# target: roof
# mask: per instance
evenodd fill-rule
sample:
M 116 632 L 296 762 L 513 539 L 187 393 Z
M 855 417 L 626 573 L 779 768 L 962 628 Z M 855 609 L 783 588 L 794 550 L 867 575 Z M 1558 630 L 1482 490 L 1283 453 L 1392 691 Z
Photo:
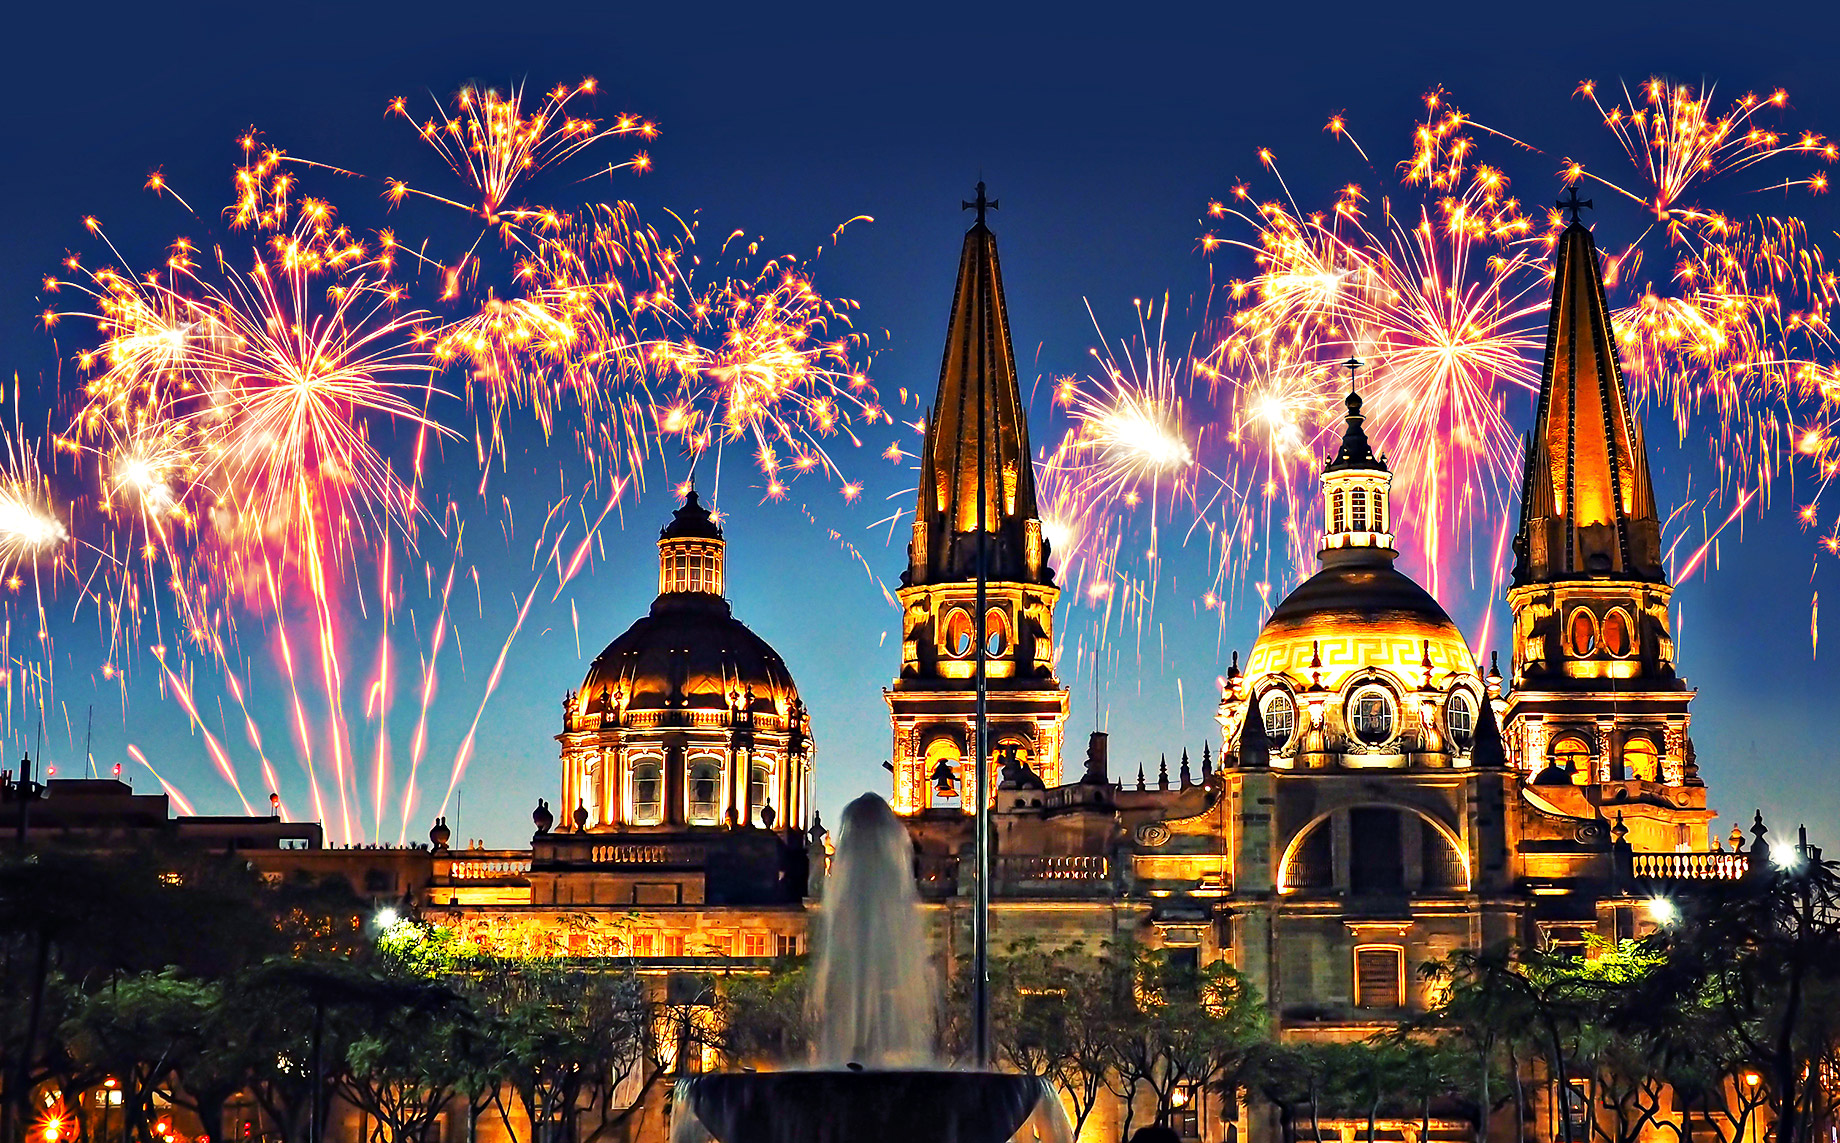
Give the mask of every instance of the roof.
M 696 490 L 692 487 L 687 493 L 684 503 L 675 511 L 671 520 L 661 529 L 660 536 L 661 540 L 685 538 L 704 538 L 718 540 L 723 538 L 722 530 L 708 511 L 701 504 Z
M 756 711 L 789 707 L 798 691 L 782 658 L 772 647 L 732 614 L 725 599 L 705 595 L 661 596 L 649 612 L 611 642 L 590 665 L 581 692 L 590 701 L 610 692 L 625 696 L 625 710 L 658 710 L 674 708 L 728 709 L 732 694 L 753 691 Z
M 1249 657 L 1246 672 L 1251 679 L 1278 671 L 1306 684 L 1319 673 L 1323 687 L 1334 688 L 1357 671 L 1380 667 L 1415 685 L 1422 680 L 1423 662 L 1428 658 L 1440 683 L 1452 672 L 1474 676 L 1476 664 L 1460 631 L 1439 603 L 1418 584 L 1386 562 L 1339 562 L 1328 564 L 1285 597 L 1265 623 Z

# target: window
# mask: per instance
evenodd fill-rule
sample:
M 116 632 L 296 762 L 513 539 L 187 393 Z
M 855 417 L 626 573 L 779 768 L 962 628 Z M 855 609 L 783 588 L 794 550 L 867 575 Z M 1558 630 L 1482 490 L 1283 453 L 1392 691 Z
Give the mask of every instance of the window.
M 1659 761 L 1657 749 L 1653 741 L 1645 736 L 1635 735 L 1625 740 L 1623 752 L 1624 775 L 1626 779 L 1653 782 L 1659 780 Z
M 1568 735 L 1557 740 L 1552 747 L 1552 760 L 1558 767 L 1571 771 L 1575 784 L 1585 784 L 1591 780 L 1592 752 L 1588 744 L 1581 738 Z
M 798 955 L 798 939 L 795 935 L 777 934 L 775 938 L 775 955 L 782 958 L 790 957 Z
M 1570 637 L 1573 654 L 1577 656 L 1588 656 L 1594 653 L 1597 643 L 1595 619 L 1587 610 L 1580 608 L 1573 612 L 1570 624 Z
M 768 765 L 756 762 L 750 769 L 748 800 L 752 824 L 759 826 L 764 824 L 761 813 L 763 807 L 768 804 L 771 775 Z
M 689 823 L 695 825 L 716 825 L 719 820 L 720 769 L 714 761 L 703 760 L 692 763 L 689 779 Z
M 1632 649 L 1632 640 L 1629 622 L 1624 612 L 1618 609 L 1611 611 L 1604 621 L 1601 634 L 1601 643 L 1604 650 L 1609 654 L 1616 657 L 1624 657 L 1630 654 Z
M 1201 1139 L 1201 1120 L 1203 1089 L 1199 1081 L 1181 1081 L 1170 1094 L 1171 1111 L 1168 1125 L 1182 1139 Z
M 635 935 L 632 942 L 633 956 L 638 957 L 650 957 L 655 955 L 656 943 L 656 934 L 649 932 L 643 932 Z
M 1355 987 L 1355 1005 L 1362 1008 L 1395 1009 L 1403 1007 L 1404 975 L 1404 950 L 1395 946 L 1365 946 L 1356 948 L 1354 953 Z
M 1380 688 L 1372 687 L 1358 693 L 1351 707 L 1351 726 L 1357 738 L 1368 745 L 1381 745 L 1392 737 L 1394 721 L 1393 706 L 1390 696 Z
M 1402 814 L 1399 810 L 1377 807 L 1357 807 L 1348 811 L 1350 844 L 1349 863 L 1350 889 L 1355 893 L 1402 894 L 1406 889 L 1402 831 Z
M 742 955 L 750 957 L 763 957 L 768 955 L 768 933 L 748 932 L 742 935 Z
M 655 760 L 643 760 L 633 763 L 630 776 L 632 807 L 632 823 L 639 825 L 657 825 L 662 821 L 663 786 L 661 765 Z
M 1451 738 L 1459 747 L 1469 747 L 1473 736 L 1473 714 L 1469 699 L 1464 693 L 1459 691 L 1451 694 L 1446 703 L 1446 725 Z
M 1273 746 L 1283 746 L 1295 731 L 1295 707 L 1288 694 L 1281 691 L 1272 691 L 1266 697 L 1263 704 L 1263 718 L 1266 735 Z
M 662 934 L 659 944 L 660 955 L 668 957 L 675 957 L 682 958 L 685 954 L 685 937 L 680 933 Z
M 1365 491 L 1360 489 L 1356 489 L 1351 492 L 1351 531 L 1367 531 L 1367 495 Z
M 1008 622 L 1004 614 L 997 609 L 990 609 L 986 616 L 986 647 L 988 656 L 998 656 L 1006 653 L 1010 646 Z
M 1318 823 L 1294 848 L 1283 872 L 1282 890 L 1331 888 L 1333 881 L 1332 831 L 1326 820 Z
M 975 647 L 973 625 L 971 618 L 964 610 L 955 608 L 946 615 L 942 645 L 942 652 L 950 658 L 964 658 L 971 655 Z
M 1375 532 L 1385 532 L 1385 500 L 1381 492 L 1375 491 L 1372 495 L 1372 527 Z
M 1345 527 L 1345 495 L 1343 491 L 1337 489 L 1331 496 L 1331 515 L 1330 532 L 1342 532 Z

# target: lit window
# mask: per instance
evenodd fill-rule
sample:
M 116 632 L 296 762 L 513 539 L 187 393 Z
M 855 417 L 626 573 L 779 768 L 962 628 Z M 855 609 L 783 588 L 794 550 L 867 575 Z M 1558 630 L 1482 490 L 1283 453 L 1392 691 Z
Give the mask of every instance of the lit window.
M 1611 611 L 1604 622 L 1601 634 L 1601 645 L 1608 654 L 1617 657 L 1627 656 L 1632 651 L 1632 642 L 1629 623 L 1624 613 L 1620 609 Z
M 1360 489 L 1356 489 L 1351 492 L 1351 531 L 1367 531 L 1367 515 L 1366 492 Z
M 970 656 L 975 646 L 973 623 L 970 616 L 963 610 L 954 608 L 946 617 L 942 645 L 943 653 L 952 658 L 964 658 Z
M 1385 502 L 1381 493 L 1376 491 L 1372 496 L 1373 531 L 1380 532 L 1385 532 Z
M 1395 946 L 1365 946 L 1356 948 L 1354 953 L 1355 987 L 1355 1006 L 1363 1008 L 1396 1009 L 1403 1006 L 1404 977 L 1404 950 Z
M 1574 736 L 1566 736 L 1555 742 L 1552 748 L 1552 761 L 1558 766 L 1571 772 L 1575 783 L 1584 784 L 1590 782 L 1593 756 L 1589 745 L 1581 738 Z
M 1446 720 L 1448 731 L 1451 737 L 1459 746 L 1466 747 L 1471 743 L 1473 732 L 1473 714 L 1468 697 L 1461 692 L 1454 692 L 1447 701 L 1446 710 Z
M 1657 749 L 1653 741 L 1644 736 L 1633 736 L 1625 741 L 1623 750 L 1624 772 L 1627 779 L 1653 782 L 1659 780 L 1659 761 Z
M 1570 625 L 1570 634 L 1573 654 L 1579 656 L 1589 656 L 1596 650 L 1596 626 L 1593 615 L 1581 607 L 1573 612 Z
M 1394 721 L 1393 706 L 1389 696 L 1379 688 L 1370 688 L 1359 693 L 1352 706 L 1351 713 L 1352 728 L 1357 738 L 1369 745 L 1381 745 L 1392 737 Z
M 998 656 L 1004 654 L 1009 647 L 1008 624 L 1003 612 L 992 608 L 986 614 L 986 637 L 987 655 Z
M 748 795 L 752 824 L 758 826 L 764 824 L 761 817 L 761 809 L 768 804 L 770 777 L 770 770 L 765 764 L 757 763 L 752 766 L 750 773 Z
M 742 935 L 742 955 L 752 957 L 763 957 L 768 955 L 768 934 L 755 932 L 747 932 Z
M 776 947 L 776 955 L 780 957 L 789 957 L 798 955 L 798 939 L 795 935 L 779 934 L 775 937 Z
M 639 957 L 650 957 L 655 955 L 656 939 L 655 934 L 648 932 L 635 934 L 633 941 L 633 955 Z
M 658 762 L 646 760 L 635 763 L 631 769 L 632 814 L 633 825 L 657 825 L 662 819 L 662 772 Z
M 1295 729 L 1295 707 L 1289 696 L 1281 691 L 1274 691 L 1266 696 L 1263 705 L 1263 717 L 1266 736 L 1273 746 L 1282 746 L 1287 742 Z
M 711 761 L 699 761 L 692 766 L 689 777 L 689 795 L 690 799 L 688 821 L 694 825 L 714 825 L 718 823 L 719 806 L 720 773 L 718 765 Z
M 1344 493 L 1340 490 L 1336 490 L 1331 496 L 1331 532 L 1342 532 L 1345 526 Z
M 683 957 L 685 953 L 685 940 L 683 934 L 663 934 L 660 943 L 660 955 L 671 957 Z

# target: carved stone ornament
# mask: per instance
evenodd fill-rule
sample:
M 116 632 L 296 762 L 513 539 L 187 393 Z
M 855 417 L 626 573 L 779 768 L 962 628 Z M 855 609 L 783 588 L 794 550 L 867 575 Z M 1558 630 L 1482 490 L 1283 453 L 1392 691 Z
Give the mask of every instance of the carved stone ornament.
M 1170 840 L 1171 832 L 1166 824 L 1159 822 L 1149 822 L 1138 826 L 1134 835 L 1137 845 L 1149 848 L 1161 847 Z

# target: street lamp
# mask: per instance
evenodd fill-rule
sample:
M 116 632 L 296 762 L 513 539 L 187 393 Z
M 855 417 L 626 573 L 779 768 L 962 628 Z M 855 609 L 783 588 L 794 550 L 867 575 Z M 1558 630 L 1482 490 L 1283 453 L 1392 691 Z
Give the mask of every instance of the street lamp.
M 1680 915 L 1678 907 L 1671 901 L 1664 897 L 1657 896 L 1650 899 L 1645 905 L 1652 920 L 1663 926 L 1671 925 L 1678 920 Z

